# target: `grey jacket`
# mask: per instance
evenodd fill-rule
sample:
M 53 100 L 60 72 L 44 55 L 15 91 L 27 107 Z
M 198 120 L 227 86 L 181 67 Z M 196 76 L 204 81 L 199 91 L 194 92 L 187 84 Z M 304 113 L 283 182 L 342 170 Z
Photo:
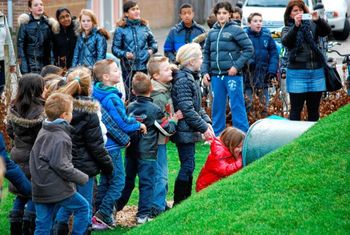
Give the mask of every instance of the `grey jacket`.
M 70 197 L 76 192 L 76 188 L 75 184 L 85 184 L 88 180 L 88 176 L 84 173 L 74 167 L 72 163 L 72 141 L 70 135 L 70 126 L 63 123 L 59 124 L 56 124 L 45 121 L 44 120 L 42 128 L 39 133 L 32 149 L 30 156 L 30 170 L 32 177 L 32 198 L 35 203 L 53 203 L 61 201 Z

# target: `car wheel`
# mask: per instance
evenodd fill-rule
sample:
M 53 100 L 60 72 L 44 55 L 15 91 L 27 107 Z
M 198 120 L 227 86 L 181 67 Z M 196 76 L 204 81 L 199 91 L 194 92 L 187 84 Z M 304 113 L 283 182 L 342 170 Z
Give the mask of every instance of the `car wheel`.
M 344 25 L 343 31 L 339 32 L 333 32 L 334 37 L 336 40 L 340 40 L 342 41 L 347 39 L 349 35 L 350 29 L 350 25 L 348 19 L 346 19 Z

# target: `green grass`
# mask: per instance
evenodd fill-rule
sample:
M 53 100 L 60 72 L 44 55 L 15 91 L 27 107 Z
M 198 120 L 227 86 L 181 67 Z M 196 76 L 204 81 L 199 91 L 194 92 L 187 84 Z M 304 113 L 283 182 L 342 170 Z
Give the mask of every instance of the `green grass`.
M 128 234 L 232 234 L 236 233 L 253 234 L 350 234 L 350 228 L 350 104 L 339 111 L 323 119 L 298 139 L 257 161 L 230 177 L 217 183 L 193 196 L 178 206 L 160 216 L 150 223 L 138 227 L 129 231 Z
M 236 233 L 253 234 L 350 234 L 350 104 L 337 112 L 323 119 L 298 139 L 260 159 L 232 176 L 227 178 L 192 196 L 181 204 L 160 216 L 150 223 L 131 229 L 118 229 L 113 231 L 96 233 L 97 234 L 119 234 L 123 233 L 134 234 L 232 234 Z M 179 168 L 177 154 L 174 145 L 169 145 L 168 153 L 169 159 L 169 199 L 171 199 L 175 177 Z M 12 197 L 5 192 L 0 208 L 0 234 L 8 234 L 7 214 L 11 206 Z M 196 169 L 194 177 L 197 178 L 199 171 L 204 163 L 209 147 L 198 144 L 197 148 Z M 135 190 L 130 204 L 137 204 L 137 190 Z
M 7 183 L 5 182 L 3 193 L 2 201 L 0 203 L 0 234 L 3 235 L 10 234 L 9 229 L 8 214 L 12 207 L 12 202 L 14 198 L 13 194 L 7 192 Z M 178 154 L 175 145 L 170 142 L 167 147 L 168 149 L 167 154 L 168 152 L 169 170 L 169 187 L 168 200 L 172 200 L 173 196 L 173 191 L 175 179 L 177 175 L 179 169 L 179 165 Z M 194 174 L 194 178 L 197 178 L 200 170 L 204 164 L 209 150 L 209 146 L 199 142 L 196 146 L 196 168 Z M 131 229 L 125 228 L 118 228 L 117 229 L 109 232 L 100 232 L 95 234 L 120 234 L 126 232 Z M 129 202 L 129 205 L 137 205 L 138 199 L 138 191 L 136 187 Z M 194 190 L 195 185 L 193 185 Z

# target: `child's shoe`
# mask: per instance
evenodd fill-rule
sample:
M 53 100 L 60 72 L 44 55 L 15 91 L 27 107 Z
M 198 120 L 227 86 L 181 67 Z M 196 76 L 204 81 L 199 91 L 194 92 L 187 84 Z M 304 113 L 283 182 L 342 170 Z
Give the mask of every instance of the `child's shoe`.
M 97 211 L 93 217 L 92 221 L 95 222 L 93 221 L 98 222 L 95 224 L 98 224 L 99 223 L 104 225 L 107 226 L 107 229 L 114 229 L 116 227 L 116 223 L 113 219 L 113 218 L 103 215 L 101 212 Z M 98 226 L 101 227 L 103 226 Z
M 147 216 L 143 217 L 136 217 L 136 223 L 139 224 L 145 224 L 145 223 L 153 220 L 153 219 Z

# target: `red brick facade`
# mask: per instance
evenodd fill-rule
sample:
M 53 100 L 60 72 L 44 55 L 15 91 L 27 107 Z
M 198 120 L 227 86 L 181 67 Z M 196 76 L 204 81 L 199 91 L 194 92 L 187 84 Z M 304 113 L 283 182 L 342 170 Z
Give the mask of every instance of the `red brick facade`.
M 175 22 L 175 5 L 174 0 L 140 0 L 138 1 L 141 11 L 142 17 L 149 20 L 151 28 L 155 28 L 168 27 L 172 26 Z M 78 16 L 81 9 L 89 7 L 88 4 L 88 0 L 43 0 L 44 5 L 46 14 L 52 17 L 55 17 L 55 13 L 57 8 L 62 7 L 67 7 L 71 11 L 73 15 Z M 28 11 L 27 0 L 12 0 L 13 24 L 13 30 L 16 31 L 18 26 L 17 21 L 18 16 L 23 13 Z M 98 19 L 103 20 L 101 14 L 100 7 L 105 0 L 90 0 L 92 5 L 92 9 L 96 14 Z M 119 4 L 122 1 L 116 0 L 112 0 L 114 3 L 114 10 L 115 22 L 120 16 L 121 11 Z M 7 4 L 7 0 L 0 0 L 0 9 L 6 16 L 8 7 Z

